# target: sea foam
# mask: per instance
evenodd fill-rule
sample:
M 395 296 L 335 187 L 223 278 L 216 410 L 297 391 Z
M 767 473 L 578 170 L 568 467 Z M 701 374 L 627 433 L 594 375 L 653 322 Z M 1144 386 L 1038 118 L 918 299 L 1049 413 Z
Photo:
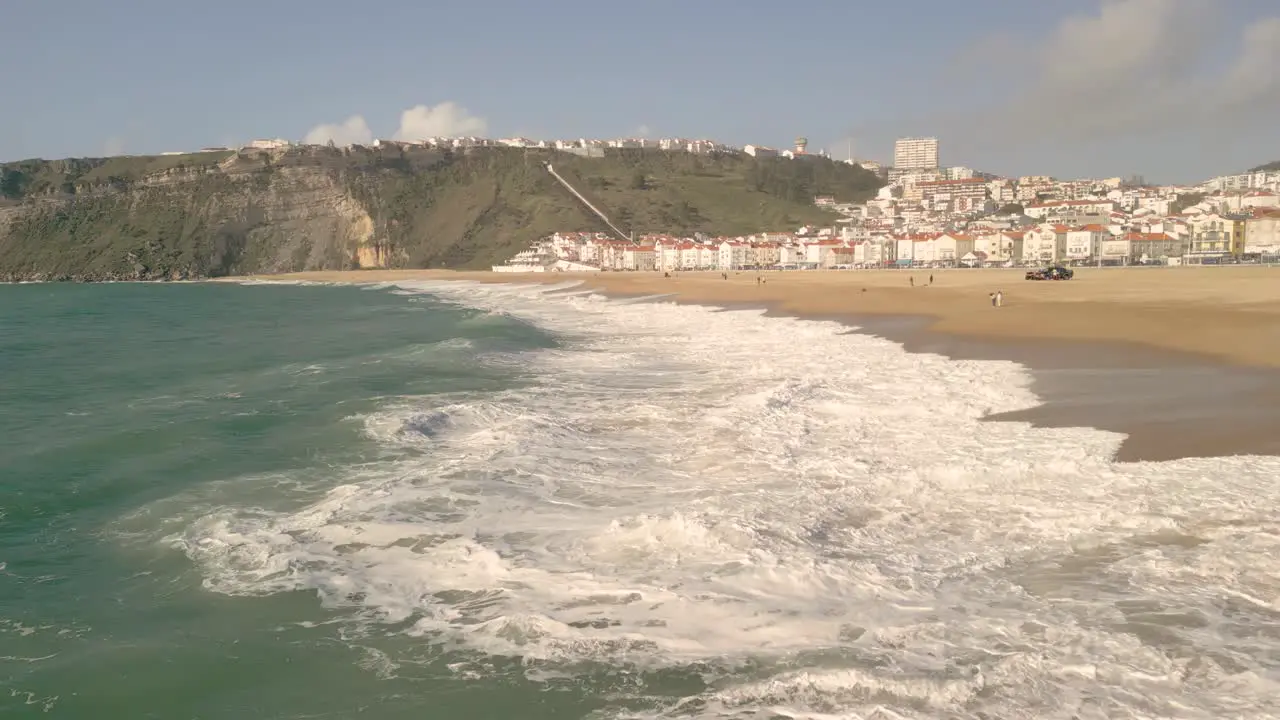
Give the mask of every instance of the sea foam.
M 498 358 L 538 379 L 532 386 L 488 396 L 401 398 L 360 421 L 375 441 L 409 452 L 394 460 L 350 468 L 344 482 L 299 510 L 219 507 L 171 539 L 199 565 L 213 591 L 246 595 L 306 590 L 357 621 L 468 653 L 518 656 L 541 673 L 599 662 L 638 670 L 695 668 L 708 689 L 635 716 L 609 710 L 600 717 L 991 717 L 1242 717 L 1280 714 L 1280 524 L 1275 520 L 1280 458 L 1244 457 L 1119 464 L 1110 460 L 1122 437 L 1093 429 L 1053 429 L 980 421 L 987 415 L 1036 405 L 1026 370 L 1014 364 L 905 353 L 900 346 L 831 323 L 660 302 L 619 302 L 559 287 L 407 281 L 396 286 L 527 320 L 562 337 L 562 346 Z

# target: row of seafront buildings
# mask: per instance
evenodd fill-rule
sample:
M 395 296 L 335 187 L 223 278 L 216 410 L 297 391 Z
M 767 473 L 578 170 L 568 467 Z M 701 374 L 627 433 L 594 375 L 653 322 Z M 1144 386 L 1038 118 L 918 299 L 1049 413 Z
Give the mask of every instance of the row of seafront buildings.
M 855 206 L 837 206 L 844 216 L 840 220 L 842 234 L 860 242 L 896 235 L 915 236 L 913 246 L 898 241 L 895 262 L 905 264 L 961 262 L 1029 264 L 1048 262 L 1113 264 L 1229 262 L 1280 255 L 1277 219 L 1280 215 L 1280 173 L 1257 173 L 1252 188 L 1213 190 L 1203 187 L 1122 187 L 1078 181 L 1044 183 L 1042 178 L 1024 178 L 1011 185 L 1007 180 L 926 181 L 915 185 L 890 183 L 874 200 Z M 964 250 L 949 247 L 958 235 L 972 240 L 974 257 L 966 259 Z M 1003 238 L 998 246 L 991 238 L 998 233 Z M 994 198 L 999 198 L 1003 209 L 996 211 Z M 940 238 L 948 245 L 940 246 L 930 238 Z
M 1038 266 L 1053 263 L 1076 265 L 1197 264 L 1248 261 L 1274 261 L 1280 257 L 1280 208 L 1254 208 L 1235 214 L 1197 212 L 1174 218 L 1155 216 L 1137 219 L 1115 212 L 1103 223 L 1067 224 L 1054 220 L 1022 225 L 1007 221 L 975 222 L 962 231 L 893 231 L 863 227 L 801 228 L 794 232 L 769 232 L 736 237 L 649 235 L 628 243 L 600 233 L 564 232 L 545 238 L 494 271 L 505 272 L 586 271 L 668 271 L 766 269 L 852 269 L 878 267 L 987 267 Z
M 835 237 L 828 228 L 820 235 L 810 235 L 811 229 L 803 228 L 799 233 L 762 233 L 758 235 L 737 237 L 679 237 L 671 235 L 640 236 L 636 242 L 621 241 L 602 233 L 557 233 L 540 241 L 505 264 L 492 267 L 495 272 L 604 271 L 678 271 L 764 269 L 811 269 L 842 268 L 874 263 L 868 257 L 855 254 L 855 250 L 867 251 L 869 243 L 853 244 Z

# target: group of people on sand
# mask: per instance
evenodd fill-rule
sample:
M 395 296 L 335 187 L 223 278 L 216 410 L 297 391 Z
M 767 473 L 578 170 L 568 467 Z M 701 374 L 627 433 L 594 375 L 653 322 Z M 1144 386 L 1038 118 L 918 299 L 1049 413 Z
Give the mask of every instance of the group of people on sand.
M 988 294 L 991 301 L 992 307 L 1003 307 L 1003 291 L 997 290 Z M 761 285 L 768 281 L 758 274 L 756 278 L 757 285 Z M 934 283 L 934 274 L 929 274 L 927 282 L 927 286 L 932 286 Z M 911 287 L 916 287 L 914 274 L 909 277 L 909 283 Z M 729 273 L 721 271 L 720 275 L 723 280 L 729 280 Z M 664 277 L 671 277 L 670 272 L 664 272 Z M 862 292 L 867 292 L 866 288 L 862 288 Z
M 757 285 L 765 284 L 766 280 L 760 276 L 756 276 Z M 725 272 L 721 272 L 720 275 L 723 280 L 729 280 L 729 274 Z M 671 278 L 671 273 L 667 270 L 664 274 L 664 278 Z

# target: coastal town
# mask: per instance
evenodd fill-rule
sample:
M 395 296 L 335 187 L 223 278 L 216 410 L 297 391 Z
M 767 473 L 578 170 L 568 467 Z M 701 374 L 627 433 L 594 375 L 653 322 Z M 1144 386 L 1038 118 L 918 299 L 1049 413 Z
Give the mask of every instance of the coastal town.
M 1280 258 L 1280 170 L 1263 170 L 1216 177 L 1195 185 L 1147 185 L 1139 179 L 1114 178 L 1061 180 L 1046 176 L 1001 177 L 964 167 L 941 167 L 937 138 L 903 138 L 896 141 L 892 165 L 850 158 L 845 161 L 879 174 L 886 183 L 873 199 L 856 203 L 829 196 L 813 197 L 814 204 L 832 211 L 830 225 L 763 229 L 752 235 L 724 237 L 654 233 L 623 239 L 615 233 L 566 230 L 542 239 L 493 270 L 498 272 L 849 269 L 893 267 L 1009 267 L 1060 264 L 1069 266 L 1200 265 L 1271 262 Z M 763 146 L 732 147 L 708 141 L 661 139 L 552 141 L 532 145 L 591 155 L 609 148 L 633 147 L 692 152 L 735 152 L 800 161 L 808 154 L 805 138 L 798 138 L 793 149 L 780 150 Z M 519 147 L 534 141 L 455 138 L 423 141 L 457 148 L 489 144 Z

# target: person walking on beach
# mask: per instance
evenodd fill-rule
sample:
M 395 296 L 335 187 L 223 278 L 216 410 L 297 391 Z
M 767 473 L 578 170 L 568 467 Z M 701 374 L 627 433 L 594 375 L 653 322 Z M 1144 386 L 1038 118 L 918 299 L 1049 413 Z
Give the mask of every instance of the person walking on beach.
M 934 277 L 931 273 L 929 277 L 928 283 L 931 287 L 934 281 Z
M 993 293 L 989 293 L 989 299 L 990 297 L 992 307 L 997 307 L 997 302 L 996 293 L 992 292 Z
M 997 307 L 1001 307 L 1003 302 L 1003 295 L 1001 290 L 997 290 L 995 294 L 995 304 Z
M 909 278 L 909 282 L 911 287 L 914 287 L 914 276 L 910 276 Z

